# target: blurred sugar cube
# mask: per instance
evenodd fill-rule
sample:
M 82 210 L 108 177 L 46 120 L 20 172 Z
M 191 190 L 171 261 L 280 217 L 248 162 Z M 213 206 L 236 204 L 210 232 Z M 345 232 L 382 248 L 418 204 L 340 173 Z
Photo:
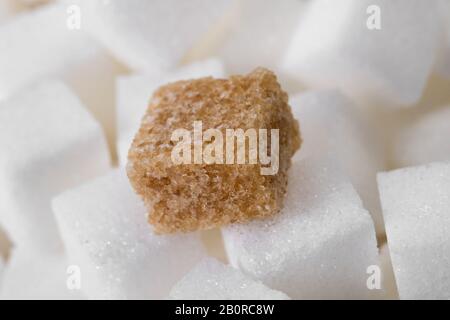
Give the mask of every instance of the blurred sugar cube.
M 212 258 L 206 258 L 197 265 L 174 286 L 171 291 L 169 297 L 176 300 L 288 300 L 289 298 L 286 294 L 269 288 L 259 281 L 251 279 L 243 274 L 238 270 L 224 264 Z
M 71 267 L 63 254 L 53 254 L 37 252 L 28 248 L 14 249 L 5 269 L 2 284 L 0 287 L 0 300 L 36 300 L 51 300 L 55 299 L 60 300 L 72 300 L 85 299 L 85 297 L 77 287 L 68 284 L 71 276 L 77 276 L 77 274 L 70 274 Z M 82 285 L 82 277 L 80 280 L 80 285 Z
M 98 299 L 160 299 L 167 296 L 171 287 L 204 256 L 204 249 L 200 237 L 196 234 L 161 236 L 154 234 L 146 218 L 147 209 L 131 188 L 124 169 L 118 169 L 105 176 L 73 190 L 67 191 L 53 200 L 53 207 L 69 258 L 71 263 L 79 266 L 84 280 L 83 290 L 89 298 Z
M 401 299 L 450 299 L 450 279 L 449 275 L 450 261 L 450 163 L 433 163 L 423 166 L 406 168 L 379 174 L 378 180 L 389 247 L 399 293 Z
M 22 13 L 7 23 L 0 26 L 0 100 L 5 98 L 17 92 L 21 89 L 45 77 L 59 75 L 69 68 L 77 65 L 80 61 L 84 61 L 101 49 L 83 31 L 69 28 L 67 20 L 68 16 L 65 5 L 59 4 L 50 4 L 33 11 Z
M 79 62 L 76 68 L 69 68 L 61 77 L 64 81 L 74 92 L 93 115 L 97 119 L 104 129 L 112 155 L 115 156 L 116 142 L 116 112 L 115 108 L 116 78 L 117 77 L 127 72 L 127 69 L 110 56 L 105 50 L 98 50 L 84 60 Z
M 327 156 L 337 163 L 348 176 L 361 197 L 365 206 L 371 214 L 374 220 L 376 229 L 378 234 L 384 234 L 384 229 L 376 181 L 376 173 L 385 167 L 385 161 L 382 148 L 377 138 L 373 127 L 366 122 L 353 102 L 337 91 L 331 90 L 312 91 L 292 96 L 290 102 L 294 116 L 299 122 L 303 140 L 303 145 L 294 157 L 295 159 L 313 156 L 318 157 Z
M 442 42 L 442 48 L 437 61 L 436 68 L 435 68 L 437 73 L 442 76 L 450 79 L 450 1 L 446 0 L 439 0 L 440 12 L 442 15 L 443 26 L 445 30 L 443 36 L 444 38 Z
M 17 6 L 14 4 L 13 0 L 0 0 L 0 26 L 3 24 L 15 14 L 18 10 Z
M 395 164 L 401 167 L 425 164 L 436 161 L 450 161 L 450 145 L 449 141 L 450 133 L 450 105 L 422 116 L 412 123 L 404 126 L 397 134 L 394 140 L 394 158 Z
M 14 19 L 0 27 L 0 100 L 19 92 L 24 88 L 47 77 L 57 77 L 66 82 L 69 86 L 80 98 L 85 105 L 93 114 L 105 130 L 110 146 L 115 149 L 115 136 L 114 99 L 115 77 L 127 70 L 119 64 L 98 44 L 83 29 L 71 29 L 70 18 L 71 12 L 69 4 L 49 4 L 19 15 Z
M 305 2 L 297 0 L 287 0 L 283 1 L 269 0 L 262 1 L 258 0 L 239 0 L 232 16 L 229 21 L 228 32 L 220 45 L 218 45 L 217 53 L 224 61 L 228 70 L 232 73 L 240 73 L 247 72 L 259 66 L 276 69 L 281 58 L 289 42 L 291 36 L 305 6 Z
M 210 59 L 193 63 L 166 73 L 146 75 L 148 74 L 136 74 L 128 76 L 122 76 L 117 81 L 117 112 L 118 142 L 119 164 L 126 165 L 128 152 L 135 134 L 139 129 L 141 120 L 147 110 L 148 104 L 153 93 L 158 87 L 169 82 L 211 76 L 216 78 L 225 77 L 225 71 L 222 62 L 216 59 Z
M 174 0 L 156 0 L 152 1 L 142 0 L 114 1 L 90 0 L 81 0 L 79 2 L 87 25 L 87 29 L 106 45 L 117 58 L 134 70 L 152 72 L 166 70 L 179 65 L 188 51 L 196 45 L 207 31 L 211 27 L 221 18 L 231 5 L 232 0 L 221 0 L 215 1 L 213 6 L 209 0 L 182 1 Z
M 0 103 L 0 147 L 1 151 L 0 156 L 0 223 L 4 228 L 10 239 L 15 245 L 32 244 L 42 249 L 55 249 L 61 244 L 50 205 L 50 198 L 65 189 L 108 171 L 110 160 L 103 133 L 99 125 L 84 108 L 76 97 L 60 82 L 44 82 L 38 86 L 26 89 L 22 94 Z
M 402 106 L 414 104 L 420 97 L 435 61 L 438 50 L 441 28 L 436 0 L 343 0 L 339 1 L 329 0 L 316 0 L 311 2 L 301 20 L 288 48 L 283 65 L 286 72 L 312 86 L 321 87 L 338 87 L 351 97 L 366 102 L 372 100 Z
M 369 266 L 378 264 L 378 253 L 374 227 L 370 215 L 363 207 L 360 199 L 350 183 L 342 174 L 326 161 L 309 159 L 294 163 L 289 173 L 290 180 L 283 210 L 273 219 L 254 221 L 248 224 L 237 224 L 223 229 L 225 247 L 231 264 L 253 278 L 258 279 L 270 287 L 284 292 L 293 299 L 343 299 L 348 298 L 363 299 L 369 297 L 370 292 L 366 285 L 367 276 L 366 271 Z

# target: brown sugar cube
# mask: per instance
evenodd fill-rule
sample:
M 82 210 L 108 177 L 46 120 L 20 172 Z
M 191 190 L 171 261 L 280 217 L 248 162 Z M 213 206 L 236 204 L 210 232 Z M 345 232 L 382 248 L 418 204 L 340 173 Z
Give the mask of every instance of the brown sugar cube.
M 149 210 L 149 220 L 157 233 L 185 232 L 216 227 L 273 215 L 281 209 L 287 186 L 287 173 L 292 156 L 301 144 L 298 123 L 292 116 L 287 95 L 281 88 L 274 74 L 268 70 L 259 68 L 245 76 L 233 76 L 228 79 L 214 79 L 210 77 L 172 83 L 159 88 L 154 94 L 129 151 L 127 169 L 129 179 L 134 189 L 143 199 Z

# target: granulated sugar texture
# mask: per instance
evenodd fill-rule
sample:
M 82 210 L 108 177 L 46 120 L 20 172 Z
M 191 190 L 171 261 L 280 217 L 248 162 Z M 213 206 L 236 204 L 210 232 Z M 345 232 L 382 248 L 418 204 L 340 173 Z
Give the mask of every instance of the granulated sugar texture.
M 229 79 L 202 78 L 197 80 L 176 82 L 162 87 L 154 94 L 140 128 L 129 151 L 128 176 L 133 187 L 144 200 L 149 210 L 149 220 L 157 232 L 166 233 L 210 228 L 272 215 L 280 210 L 287 187 L 287 172 L 292 156 L 301 144 L 298 123 L 294 120 L 289 106 L 287 94 L 282 90 L 274 74 L 266 69 L 259 68 L 244 76 L 233 76 Z

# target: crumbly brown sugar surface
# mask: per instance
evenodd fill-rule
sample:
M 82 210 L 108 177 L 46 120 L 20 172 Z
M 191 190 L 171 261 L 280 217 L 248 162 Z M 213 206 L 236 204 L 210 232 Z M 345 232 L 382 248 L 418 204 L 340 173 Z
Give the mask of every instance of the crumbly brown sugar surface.
M 301 144 L 298 123 L 293 117 L 288 102 L 287 94 L 282 90 L 274 74 L 267 69 L 259 68 L 249 74 L 242 76 L 233 76 L 228 79 L 214 79 L 210 77 L 195 80 L 181 81 L 163 86 L 155 92 L 129 151 L 127 170 L 130 181 L 134 189 L 143 199 L 149 210 L 148 218 L 157 233 L 185 232 L 210 228 L 272 215 L 281 209 L 287 185 L 287 173 L 292 156 Z M 261 175 L 262 164 L 205 164 L 175 164 L 171 156 L 175 143 L 171 140 L 174 130 L 179 129 L 193 130 L 194 121 L 201 121 L 203 131 L 212 128 L 218 129 L 225 134 L 226 129 L 268 129 L 279 129 L 279 169 L 275 175 Z M 270 139 L 268 145 L 270 150 Z

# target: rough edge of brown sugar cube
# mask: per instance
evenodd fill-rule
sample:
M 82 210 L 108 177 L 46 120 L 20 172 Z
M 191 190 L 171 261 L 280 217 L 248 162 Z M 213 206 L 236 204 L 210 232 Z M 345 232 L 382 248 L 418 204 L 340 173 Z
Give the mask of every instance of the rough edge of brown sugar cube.
M 291 158 L 301 144 L 298 122 L 294 119 L 288 102 L 288 96 L 281 88 L 275 75 L 267 69 L 258 68 L 247 75 L 232 76 L 228 79 L 214 79 L 210 77 L 192 80 L 174 82 L 161 87 L 155 92 L 129 151 L 127 169 L 129 179 L 134 189 L 143 199 L 148 209 L 148 220 L 153 226 L 156 233 L 187 232 L 249 221 L 253 219 L 267 217 L 279 212 L 282 207 L 287 185 L 287 171 L 290 166 Z M 225 129 L 269 129 L 279 129 L 279 169 L 275 175 L 261 175 L 261 163 L 253 164 L 174 164 L 170 155 L 175 144 L 170 140 L 174 130 L 181 128 L 192 131 L 194 121 L 202 121 L 203 132 L 211 127 L 221 130 L 225 134 Z

